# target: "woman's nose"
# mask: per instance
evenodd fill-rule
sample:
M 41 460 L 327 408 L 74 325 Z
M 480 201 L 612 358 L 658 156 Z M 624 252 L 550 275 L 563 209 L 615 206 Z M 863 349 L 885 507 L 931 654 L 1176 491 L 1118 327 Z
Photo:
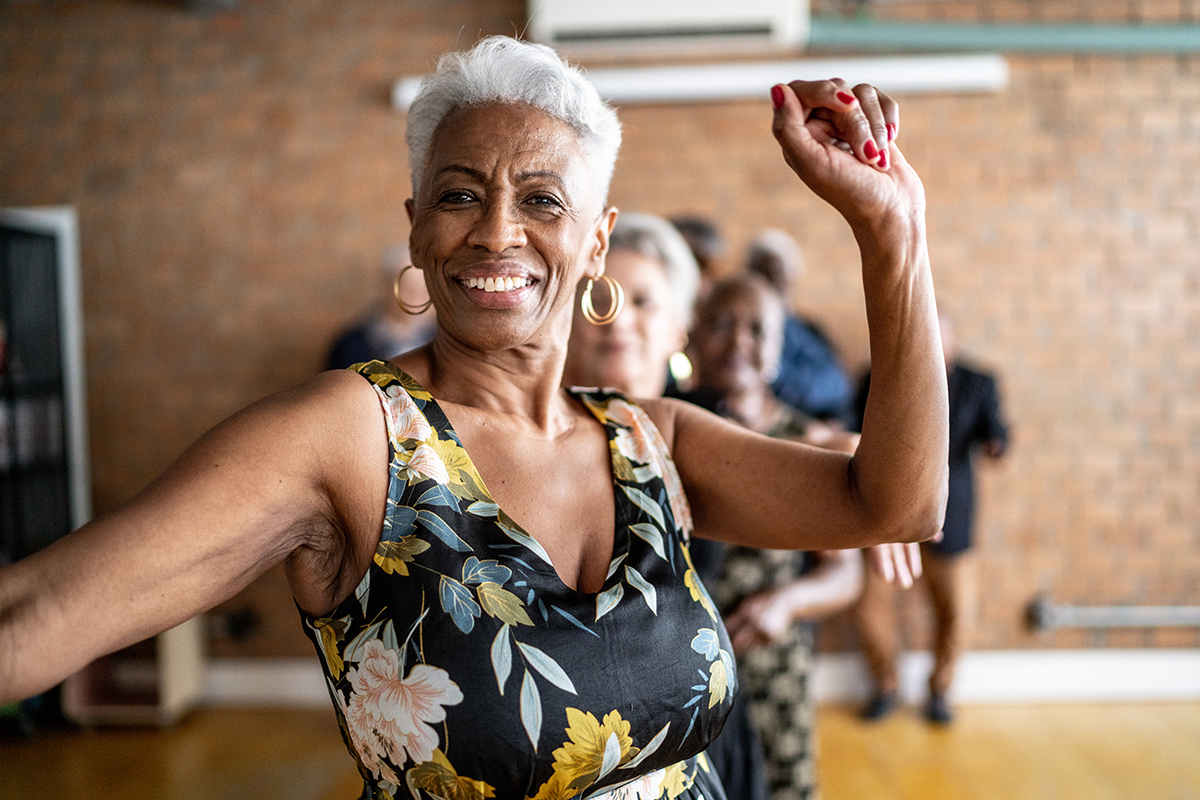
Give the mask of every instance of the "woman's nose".
M 470 246 L 483 248 L 491 252 L 500 253 L 511 248 L 524 246 L 526 240 L 523 227 L 503 202 L 486 205 L 483 212 L 471 229 L 467 242 Z

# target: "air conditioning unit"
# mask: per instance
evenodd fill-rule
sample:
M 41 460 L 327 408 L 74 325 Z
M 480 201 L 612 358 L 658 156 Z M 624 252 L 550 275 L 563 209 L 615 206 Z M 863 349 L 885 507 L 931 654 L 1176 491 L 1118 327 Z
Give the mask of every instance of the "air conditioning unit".
M 570 0 L 527 0 L 528 38 L 574 54 L 647 54 L 687 51 L 719 52 L 799 49 L 807 42 L 809 27 L 809 0 L 571 0 Z

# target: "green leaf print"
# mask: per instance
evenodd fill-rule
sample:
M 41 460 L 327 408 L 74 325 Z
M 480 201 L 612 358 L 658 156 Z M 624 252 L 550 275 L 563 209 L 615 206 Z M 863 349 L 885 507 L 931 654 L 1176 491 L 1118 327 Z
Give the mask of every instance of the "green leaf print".
M 721 653 L 720 642 L 716 631 L 712 629 L 700 629 L 692 641 L 691 646 L 694 651 L 705 656 L 706 660 L 710 662 L 719 657 Z
M 481 561 L 474 556 L 470 556 L 464 563 L 463 570 L 463 583 L 468 585 L 477 584 L 489 581 L 503 585 L 512 575 L 512 570 L 507 567 L 501 566 L 497 560 L 487 560 Z
M 534 626 L 533 622 L 527 613 L 520 598 L 504 589 L 498 583 L 488 581 L 479 584 L 477 590 L 479 602 L 485 612 L 490 616 L 510 625 L 521 625 Z
M 542 721 L 542 711 L 539 693 L 530 672 L 526 669 L 523 679 L 520 700 L 520 712 L 523 725 L 535 752 L 537 751 L 538 743 Z
M 606 776 L 610 773 L 619 765 L 621 756 L 621 749 L 617 734 L 614 732 L 609 734 L 605 744 L 600 770 L 596 780 L 598 780 Z
M 439 591 L 442 608 L 449 614 L 457 627 L 464 633 L 470 633 L 473 628 L 475 619 L 481 615 L 480 606 L 476 602 L 470 590 L 458 582 L 446 576 L 442 576 Z
M 427 505 L 444 507 L 457 508 L 458 500 L 448 487 L 443 484 L 436 484 L 429 489 L 418 499 L 414 505 Z
M 548 565 L 554 567 L 548 554 L 540 544 L 533 537 L 513 526 L 498 521 L 498 527 L 511 539 L 523 545 L 530 550 Z
M 447 523 L 430 510 L 420 510 L 417 515 L 417 520 L 444 543 L 453 549 L 460 552 L 472 552 L 471 546 L 464 542 Z
M 611 561 L 605 577 L 606 582 L 614 574 L 627 557 L 628 553 L 622 553 L 619 555 L 615 556 Z
M 622 583 L 617 583 L 613 587 L 598 595 L 596 599 L 596 622 L 606 614 L 618 605 L 623 597 L 624 589 Z
M 663 537 L 659 530 L 652 525 L 645 523 L 637 523 L 630 526 L 631 531 L 650 545 L 656 554 L 665 561 L 666 559 Z
M 380 632 L 383 626 L 383 622 L 376 622 L 358 634 L 344 650 L 343 657 L 346 662 L 356 662 L 361 661 L 364 655 L 366 644 L 370 641 L 380 638 Z
M 657 751 L 664 741 L 671 726 L 669 721 L 655 736 L 634 758 L 622 765 L 623 770 L 633 769 L 640 765 L 644 760 Z
M 638 571 L 631 567 L 627 566 L 625 571 L 628 583 L 640 592 L 644 598 L 647 605 L 654 615 L 657 616 L 656 604 L 657 596 L 656 590 Z
M 491 517 L 497 517 L 499 512 L 499 507 L 496 503 L 478 501 L 473 503 L 468 507 L 467 512 L 478 516 Z
M 531 667 L 556 686 L 572 694 L 577 694 L 576 688 L 567 674 L 554 659 L 543 651 L 533 646 L 524 644 L 518 641 L 516 645 Z
M 500 630 L 494 640 L 491 649 L 491 657 L 493 668 L 497 680 L 500 696 L 504 695 L 505 685 L 511 672 L 512 659 L 511 638 L 511 625 L 502 625 Z
M 622 485 L 621 488 L 626 494 L 632 502 L 648 514 L 656 522 L 662 530 L 666 530 L 666 526 L 661 507 L 644 492 L 634 487 Z

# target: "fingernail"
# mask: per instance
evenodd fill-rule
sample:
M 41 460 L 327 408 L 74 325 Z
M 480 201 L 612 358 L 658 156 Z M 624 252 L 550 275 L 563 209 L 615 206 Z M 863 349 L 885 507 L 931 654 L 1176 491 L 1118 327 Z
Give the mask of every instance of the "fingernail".
M 882 168 L 887 168 L 888 164 L 887 154 L 886 151 L 879 154 L 878 164 Z
M 892 123 L 887 123 L 886 127 L 888 140 L 891 141 L 895 139 L 896 131 L 896 126 Z
M 868 140 L 864 145 L 864 152 L 868 159 L 875 160 L 879 155 L 879 151 L 873 140 Z
M 839 100 L 845 104 L 853 104 L 856 100 L 854 95 L 844 91 L 839 91 L 836 95 Z
M 784 103 L 785 99 L 783 88 L 780 85 L 776 85 L 771 88 L 771 97 L 775 109 L 781 108 Z

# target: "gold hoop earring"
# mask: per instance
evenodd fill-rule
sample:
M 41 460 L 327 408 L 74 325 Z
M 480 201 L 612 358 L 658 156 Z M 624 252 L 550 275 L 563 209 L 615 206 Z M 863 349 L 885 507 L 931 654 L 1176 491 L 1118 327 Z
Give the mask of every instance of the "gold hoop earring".
M 428 310 L 432 302 L 432 298 L 424 304 L 418 307 L 406 304 L 401 295 L 401 279 L 404 273 L 409 269 L 414 268 L 411 264 L 402 268 L 396 276 L 393 285 L 393 291 L 395 300 L 399 308 L 405 313 L 416 316 L 421 314 Z
M 598 279 L 605 282 L 608 287 L 611 298 L 610 310 L 605 315 L 599 315 L 595 310 L 592 299 L 592 291 L 595 279 L 589 278 L 581 299 L 581 310 L 585 318 L 594 325 L 608 325 L 619 315 L 623 307 L 624 301 L 623 289 L 617 281 L 605 275 L 600 275 Z

